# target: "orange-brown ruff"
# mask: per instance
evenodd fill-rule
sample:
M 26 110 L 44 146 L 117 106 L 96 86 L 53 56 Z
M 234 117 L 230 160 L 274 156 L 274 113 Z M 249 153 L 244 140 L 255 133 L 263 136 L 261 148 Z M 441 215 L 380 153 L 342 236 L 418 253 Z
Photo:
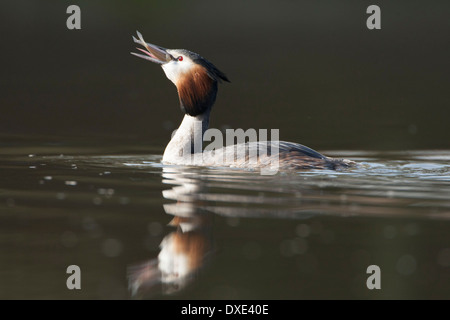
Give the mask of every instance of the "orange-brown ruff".
M 141 34 L 137 32 L 139 39 L 133 38 L 135 42 L 145 47 L 147 51 L 140 49 L 145 55 L 131 53 L 137 56 L 161 65 L 166 75 L 177 87 L 181 108 L 185 115 L 183 120 L 178 129 L 165 149 L 162 162 L 168 164 L 214 166 L 225 166 L 243 168 L 264 168 L 272 165 L 274 158 L 280 170 L 317 169 L 338 169 L 347 168 L 357 165 L 352 161 L 327 157 L 314 150 L 300 144 L 281 141 L 275 143 L 268 141 L 243 143 L 208 151 L 196 150 L 194 144 L 196 126 L 200 123 L 202 137 L 208 128 L 211 109 L 216 99 L 218 84 L 222 80 L 229 82 L 228 78 L 210 62 L 196 53 L 183 49 L 167 49 L 145 42 Z M 199 161 L 194 163 L 190 161 L 192 155 L 200 155 Z M 258 155 L 256 162 L 249 161 L 249 155 Z M 270 154 L 274 149 L 278 150 L 277 154 Z
M 211 100 L 214 100 L 216 94 L 214 88 L 217 84 L 208 74 L 202 66 L 194 66 L 191 72 L 183 74 L 177 82 L 176 85 L 178 92 L 180 102 L 183 112 L 188 113 L 192 115 L 196 115 L 204 112 Z

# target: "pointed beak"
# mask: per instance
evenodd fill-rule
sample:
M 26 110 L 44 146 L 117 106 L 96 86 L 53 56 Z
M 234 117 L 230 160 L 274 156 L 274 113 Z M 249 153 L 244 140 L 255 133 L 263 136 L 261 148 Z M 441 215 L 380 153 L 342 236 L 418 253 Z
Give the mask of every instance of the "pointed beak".
M 145 55 L 140 54 L 132 52 L 130 53 L 136 56 L 150 61 L 156 63 L 160 64 L 164 64 L 172 60 L 173 58 L 166 50 L 165 48 L 148 43 L 145 42 L 143 38 L 141 33 L 137 31 L 138 38 L 140 39 L 136 39 L 133 35 L 134 42 L 143 46 L 146 50 L 140 48 L 136 48 L 145 54 Z

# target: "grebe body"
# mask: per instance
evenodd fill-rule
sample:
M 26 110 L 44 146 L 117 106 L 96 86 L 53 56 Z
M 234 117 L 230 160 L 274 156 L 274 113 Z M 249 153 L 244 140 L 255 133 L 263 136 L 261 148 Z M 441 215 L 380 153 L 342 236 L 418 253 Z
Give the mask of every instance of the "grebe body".
M 184 49 L 168 49 L 145 42 L 141 34 L 137 31 L 138 39 L 133 37 L 134 42 L 143 46 L 146 50 L 137 48 L 146 55 L 131 53 L 139 57 L 161 65 L 168 79 L 172 81 L 177 88 L 181 109 L 185 115 L 179 127 L 168 144 L 164 152 L 162 162 L 166 164 L 245 168 L 249 169 L 269 167 L 276 163 L 279 170 L 314 169 L 337 169 L 346 168 L 356 165 L 352 160 L 330 158 L 300 144 L 281 141 L 256 141 L 245 143 L 240 143 L 212 150 L 203 150 L 202 143 L 194 143 L 199 140 L 203 142 L 203 136 L 208 128 L 211 110 L 217 96 L 218 84 L 223 81 L 229 82 L 227 76 L 206 59 L 195 53 Z

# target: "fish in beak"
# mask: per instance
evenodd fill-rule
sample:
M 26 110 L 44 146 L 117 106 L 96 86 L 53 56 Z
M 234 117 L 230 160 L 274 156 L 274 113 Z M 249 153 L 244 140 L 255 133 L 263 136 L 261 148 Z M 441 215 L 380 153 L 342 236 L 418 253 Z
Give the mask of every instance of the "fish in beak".
M 134 42 L 143 46 L 146 50 L 139 48 L 135 48 L 137 49 L 145 54 L 145 55 L 140 54 L 132 52 L 130 53 L 136 56 L 150 61 L 159 64 L 164 64 L 173 60 L 177 60 L 169 54 L 165 48 L 145 42 L 143 38 L 141 33 L 137 30 L 137 34 L 140 39 L 136 39 L 133 35 Z

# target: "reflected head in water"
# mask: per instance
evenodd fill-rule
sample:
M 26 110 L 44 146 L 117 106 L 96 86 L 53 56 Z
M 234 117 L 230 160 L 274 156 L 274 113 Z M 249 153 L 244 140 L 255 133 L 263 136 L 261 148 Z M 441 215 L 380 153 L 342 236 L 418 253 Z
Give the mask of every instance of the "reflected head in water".
M 211 232 L 211 214 L 201 209 L 194 203 L 195 197 L 201 190 L 203 186 L 198 181 L 187 178 L 181 173 L 177 174 L 176 169 L 163 168 L 170 171 L 162 176 L 169 178 L 162 182 L 176 184 L 173 188 L 163 191 L 163 196 L 167 199 L 176 200 L 177 202 L 164 205 L 164 209 L 167 214 L 175 216 L 168 224 L 177 229 L 164 237 L 160 244 L 160 251 L 157 258 L 142 264 L 131 266 L 128 270 L 129 288 L 133 297 L 139 297 L 140 295 L 171 294 L 178 292 L 187 286 L 204 266 L 213 250 L 213 242 Z

